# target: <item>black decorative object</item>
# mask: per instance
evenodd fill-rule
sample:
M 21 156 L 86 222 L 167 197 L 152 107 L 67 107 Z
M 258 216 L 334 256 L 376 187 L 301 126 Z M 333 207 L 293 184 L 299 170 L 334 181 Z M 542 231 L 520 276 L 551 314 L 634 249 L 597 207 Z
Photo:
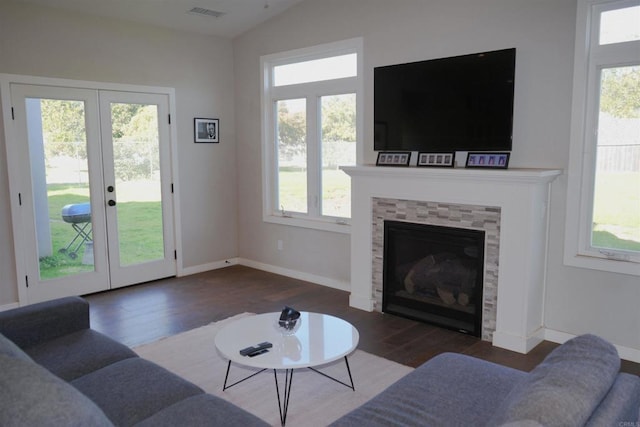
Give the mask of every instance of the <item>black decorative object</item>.
M 278 320 L 274 324 L 274 328 L 280 333 L 284 336 L 290 336 L 295 334 L 300 327 L 302 320 L 300 312 L 290 307 L 285 306 L 280 315 Z

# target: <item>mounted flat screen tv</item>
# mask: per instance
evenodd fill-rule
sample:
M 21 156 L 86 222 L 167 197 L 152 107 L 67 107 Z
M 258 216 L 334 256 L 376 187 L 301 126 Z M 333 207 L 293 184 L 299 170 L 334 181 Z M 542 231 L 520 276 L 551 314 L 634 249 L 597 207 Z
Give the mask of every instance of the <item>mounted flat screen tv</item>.
M 394 150 L 436 152 L 455 151 L 510 151 L 512 147 L 513 109 L 514 102 L 515 48 L 397 65 L 374 68 L 374 150 L 379 151 Z

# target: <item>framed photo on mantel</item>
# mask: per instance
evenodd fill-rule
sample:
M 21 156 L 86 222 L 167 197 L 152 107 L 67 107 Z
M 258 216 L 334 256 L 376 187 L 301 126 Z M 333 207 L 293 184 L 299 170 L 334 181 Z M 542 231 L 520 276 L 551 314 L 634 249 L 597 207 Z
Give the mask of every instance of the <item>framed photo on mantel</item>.
M 379 166 L 409 166 L 411 156 L 411 152 L 379 152 L 378 155 L 376 165 Z
M 418 156 L 417 167 L 453 167 L 454 165 L 455 152 L 419 152 Z
M 510 152 L 469 152 L 467 158 L 465 168 L 493 168 L 504 169 L 508 168 Z

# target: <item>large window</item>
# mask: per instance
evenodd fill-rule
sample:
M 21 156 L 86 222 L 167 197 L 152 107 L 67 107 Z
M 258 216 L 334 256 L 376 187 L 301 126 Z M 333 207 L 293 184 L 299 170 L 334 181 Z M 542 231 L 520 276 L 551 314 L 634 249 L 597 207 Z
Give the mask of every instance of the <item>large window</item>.
M 640 275 L 640 0 L 605 1 L 599 0 L 578 0 L 571 151 L 567 208 L 565 260 L 569 265 Z
M 267 221 L 348 233 L 348 224 L 351 214 L 350 177 L 340 170 L 340 166 L 356 165 L 361 122 L 359 109 L 361 88 L 361 40 L 356 39 L 348 41 L 262 57 L 263 87 L 262 107 L 263 111 L 264 217 Z

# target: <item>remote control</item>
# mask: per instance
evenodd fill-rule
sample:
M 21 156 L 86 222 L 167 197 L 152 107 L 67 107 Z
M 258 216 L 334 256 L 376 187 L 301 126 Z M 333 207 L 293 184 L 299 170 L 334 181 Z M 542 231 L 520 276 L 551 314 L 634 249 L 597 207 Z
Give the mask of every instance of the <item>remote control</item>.
M 261 353 L 257 353 L 263 350 L 265 350 L 272 347 L 272 344 L 269 342 L 263 342 L 255 346 L 251 346 L 240 350 L 240 354 L 243 356 L 251 356 L 255 355 L 253 353 L 263 354 Z
M 269 351 L 268 348 L 264 348 L 264 349 L 259 350 L 252 353 L 248 354 L 249 357 L 253 357 L 258 355 L 263 354 Z

